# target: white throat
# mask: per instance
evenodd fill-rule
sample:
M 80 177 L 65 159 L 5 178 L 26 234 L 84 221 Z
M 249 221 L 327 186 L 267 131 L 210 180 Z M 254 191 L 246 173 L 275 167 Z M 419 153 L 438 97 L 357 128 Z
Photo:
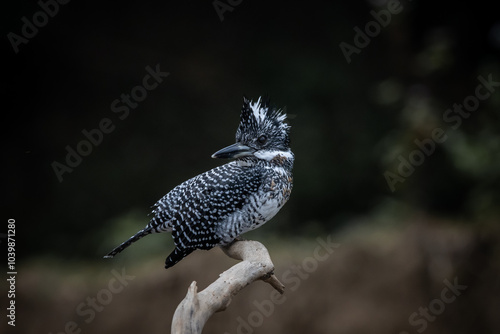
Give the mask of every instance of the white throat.
M 274 159 L 285 158 L 283 159 L 291 160 L 293 159 L 293 155 L 290 151 L 272 150 L 273 151 L 265 150 L 259 150 L 254 153 L 254 156 L 258 158 L 263 160 L 270 161 Z

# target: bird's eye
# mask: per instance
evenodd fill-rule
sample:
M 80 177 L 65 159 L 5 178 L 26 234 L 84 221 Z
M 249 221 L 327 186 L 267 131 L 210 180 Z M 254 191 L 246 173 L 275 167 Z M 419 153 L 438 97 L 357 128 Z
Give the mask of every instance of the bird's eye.
M 265 135 L 261 135 L 257 140 L 259 144 L 264 145 L 267 141 L 267 137 Z

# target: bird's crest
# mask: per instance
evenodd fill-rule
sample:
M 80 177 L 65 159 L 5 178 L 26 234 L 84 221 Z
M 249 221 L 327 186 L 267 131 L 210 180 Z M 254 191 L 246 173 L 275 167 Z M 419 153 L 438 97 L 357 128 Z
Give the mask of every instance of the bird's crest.
M 261 134 L 271 134 L 276 138 L 286 138 L 285 142 L 288 143 L 288 140 L 290 125 L 285 122 L 286 115 L 282 110 L 271 107 L 269 99 L 264 99 L 260 96 L 255 103 L 244 96 L 240 119 L 240 123 L 236 135 L 237 141 L 245 141 L 245 139 L 256 138 Z

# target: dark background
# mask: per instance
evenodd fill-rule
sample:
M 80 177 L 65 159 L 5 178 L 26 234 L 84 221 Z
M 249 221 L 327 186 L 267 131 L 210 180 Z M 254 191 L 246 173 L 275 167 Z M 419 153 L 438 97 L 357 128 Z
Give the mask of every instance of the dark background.
M 374 232 L 388 229 L 405 230 L 408 225 L 451 228 L 479 237 L 478 259 L 498 262 L 498 251 L 491 246 L 498 227 L 500 191 L 500 87 L 454 130 L 442 119 L 445 111 L 474 93 L 480 76 L 500 82 L 500 18 L 489 2 L 401 1 L 402 11 L 391 16 L 391 22 L 347 63 L 339 43 L 354 44 L 355 26 L 363 30 L 367 22 L 374 20 L 370 12 L 387 9 L 386 1 L 306 3 L 243 1 L 219 16 L 212 2 L 187 1 L 169 2 L 151 1 L 110 3 L 73 1 L 59 6 L 58 13 L 15 53 L 6 35 L 10 32 L 20 35 L 25 15 L 31 23 L 41 6 L 33 0 L 6 4 L 2 14 L 4 69 L 4 165 L 4 215 L 16 219 L 17 262 L 25 276 L 48 263 L 77 276 L 81 265 L 107 269 L 100 256 L 148 222 L 149 206 L 182 181 L 224 162 L 209 158 L 212 153 L 234 141 L 243 95 L 255 99 L 267 93 L 276 107 L 286 108 L 292 128 L 292 149 L 296 156 L 292 197 L 274 220 L 253 234 L 258 240 L 272 240 L 286 251 L 295 240 L 313 240 L 319 235 L 347 233 L 359 226 Z M 435 128 L 443 128 L 448 137 L 413 173 L 392 192 L 383 174 L 387 171 L 397 173 L 399 154 L 406 159 L 417 147 L 413 141 L 428 139 Z M 84 137 L 82 130 L 96 129 L 103 118 L 109 118 L 115 127 L 60 183 L 51 165 L 55 161 L 65 164 L 67 144 L 74 149 Z M 142 83 L 148 65 L 154 69 L 158 63 L 161 71 L 170 73 L 123 121 L 112 111 L 111 103 Z M 126 251 L 141 262 L 152 255 L 145 239 Z M 169 235 L 151 239 L 158 244 L 154 254 L 166 256 L 172 246 Z

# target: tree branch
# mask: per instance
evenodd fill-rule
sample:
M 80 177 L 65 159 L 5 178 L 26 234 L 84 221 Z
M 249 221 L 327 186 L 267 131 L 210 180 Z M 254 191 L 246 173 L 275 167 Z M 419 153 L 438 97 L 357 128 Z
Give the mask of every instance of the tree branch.
M 226 247 L 222 247 L 223 251 L 230 257 L 242 261 L 221 274 L 219 278 L 202 291 L 197 293 L 196 281 L 193 281 L 189 288 L 186 296 L 176 309 L 172 322 L 171 333 L 176 334 L 192 334 L 201 332 L 207 320 L 216 312 L 225 310 L 231 301 L 232 296 L 236 295 L 239 291 L 251 283 L 257 280 L 262 280 L 268 283 L 279 292 L 283 294 L 284 290 L 284 286 L 276 277 L 273 272 L 274 267 L 267 249 L 259 242 L 246 240 L 244 241 L 236 241 Z

